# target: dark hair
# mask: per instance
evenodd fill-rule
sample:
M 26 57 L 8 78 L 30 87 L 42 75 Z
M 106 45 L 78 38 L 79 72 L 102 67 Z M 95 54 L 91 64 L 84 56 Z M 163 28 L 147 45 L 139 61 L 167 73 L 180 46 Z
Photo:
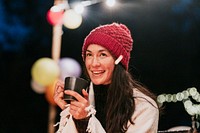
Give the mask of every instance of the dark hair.
M 108 92 L 106 110 L 107 108 L 106 121 L 106 132 L 109 133 L 123 133 L 127 131 L 128 129 L 128 123 L 129 121 L 131 124 L 135 124 L 134 123 L 131 118 L 134 112 L 135 108 L 135 104 L 133 94 L 133 88 L 136 88 L 143 93 L 156 101 L 156 96 L 147 89 L 140 83 L 135 80 L 134 79 L 130 73 L 120 64 L 116 65 L 113 72 L 111 84 L 109 85 Z M 85 67 L 83 64 L 84 68 L 84 72 L 87 78 L 89 78 L 89 76 Z
M 112 81 L 109 87 L 107 99 L 107 106 L 106 125 L 106 129 L 107 133 L 114 133 L 112 132 L 122 133 L 126 132 L 128 128 L 127 126 L 129 120 L 131 124 L 135 124 L 134 123 L 131 119 L 135 109 L 135 104 L 133 96 L 133 88 L 136 88 L 143 93 L 148 96 L 155 100 L 156 100 L 156 96 L 138 82 L 134 80 L 132 76 L 129 72 L 125 70 L 121 64 L 115 66 L 115 68 L 112 77 Z

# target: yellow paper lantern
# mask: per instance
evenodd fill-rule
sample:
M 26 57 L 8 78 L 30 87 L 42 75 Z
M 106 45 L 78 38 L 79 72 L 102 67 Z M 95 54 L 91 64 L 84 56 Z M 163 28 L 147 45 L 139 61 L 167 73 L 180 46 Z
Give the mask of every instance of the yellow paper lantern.
M 53 59 L 44 57 L 39 59 L 33 64 L 31 71 L 32 76 L 33 80 L 37 82 L 39 84 L 45 86 L 47 86 L 53 83 L 59 76 L 60 72 L 58 64 L 53 60 Z

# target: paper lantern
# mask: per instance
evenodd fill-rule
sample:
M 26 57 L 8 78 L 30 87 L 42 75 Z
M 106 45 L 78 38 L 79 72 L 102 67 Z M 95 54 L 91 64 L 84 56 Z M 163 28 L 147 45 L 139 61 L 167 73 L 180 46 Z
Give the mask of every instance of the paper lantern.
M 74 10 L 70 9 L 70 10 L 65 11 L 63 19 L 63 22 L 64 26 L 70 29 L 74 29 L 78 28 L 81 24 L 82 22 L 82 18 L 81 14 L 76 13 Z
M 55 85 L 55 81 L 54 83 L 48 86 L 47 86 L 46 90 L 45 95 L 46 100 L 50 103 L 49 104 L 53 105 L 57 105 L 56 104 L 53 97 L 54 97 L 54 91 L 55 87 L 54 89 Z
M 53 60 L 53 59 L 44 57 L 39 59 L 33 64 L 31 71 L 32 77 L 32 79 L 35 81 L 39 84 L 45 86 L 52 84 L 59 76 L 60 72 L 58 64 Z
M 60 59 L 58 63 L 60 70 L 60 78 L 63 82 L 65 78 L 66 77 L 71 76 L 78 77 L 80 76 L 82 71 L 81 68 L 80 64 L 74 59 L 72 58 L 66 58 L 68 57 Z
M 31 80 L 31 87 L 33 91 L 39 94 L 41 94 L 45 93 L 46 89 L 47 88 L 39 84 L 33 80 Z
M 58 11 L 50 10 L 47 12 L 47 16 L 45 17 L 47 17 L 47 21 L 52 25 L 59 25 L 63 24 L 63 19 L 64 11 L 62 10 Z

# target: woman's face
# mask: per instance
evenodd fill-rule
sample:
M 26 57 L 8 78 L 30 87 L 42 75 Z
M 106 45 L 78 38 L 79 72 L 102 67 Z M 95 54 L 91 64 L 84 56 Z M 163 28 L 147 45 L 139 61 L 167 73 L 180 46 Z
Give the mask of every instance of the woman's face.
M 87 49 L 86 51 L 85 62 L 86 69 L 89 75 L 91 80 L 95 85 L 100 85 L 100 84 L 104 85 L 112 83 L 111 82 L 112 75 L 114 68 L 115 65 L 114 62 L 115 61 L 113 57 L 107 49 L 99 45 L 94 44 L 90 44 Z

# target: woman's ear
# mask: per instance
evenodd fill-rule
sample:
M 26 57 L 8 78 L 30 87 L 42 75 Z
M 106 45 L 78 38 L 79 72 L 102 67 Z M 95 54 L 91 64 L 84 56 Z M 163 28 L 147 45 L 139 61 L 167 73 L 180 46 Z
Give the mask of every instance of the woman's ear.
M 83 53 L 82 56 L 83 62 L 85 62 L 85 59 Z

